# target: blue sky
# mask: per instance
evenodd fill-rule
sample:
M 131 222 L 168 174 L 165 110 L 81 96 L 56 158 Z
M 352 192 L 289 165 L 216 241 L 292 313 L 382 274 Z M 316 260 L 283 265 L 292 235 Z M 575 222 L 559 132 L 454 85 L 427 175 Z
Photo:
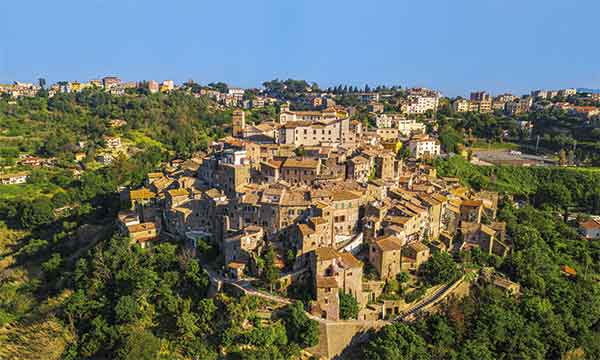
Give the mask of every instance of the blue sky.
M 0 32 L 0 82 L 31 81 L 41 76 L 52 82 L 62 80 L 87 80 L 115 73 L 124 80 L 171 79 L 180 82 L 190 79 L 203 83 L 221 80 L 235 86 L 251 87 L 273 78 L 300 78 L 317 82 L 323 87 L 343 83 L 358 85 L 393 84 L 434 87 L 449 95 L 463 95 L 475 89 L 524 93 L 533 88 L 600 87 L 600 50 L 597 25 L 600 1 L 594 0 L 442 0 L 416 1 L 252 0 L 229 1 L 81 0 L 0 1 L 3 28 Z

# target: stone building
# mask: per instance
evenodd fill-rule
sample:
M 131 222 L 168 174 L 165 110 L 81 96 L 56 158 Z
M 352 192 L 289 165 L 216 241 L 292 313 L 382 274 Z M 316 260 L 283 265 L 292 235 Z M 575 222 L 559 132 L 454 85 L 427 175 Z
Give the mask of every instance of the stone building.
M 383 152 L 385 153 L 378 154 L 375 158 L 375 165 L 374 163 L 375 171 L 375 176 L 380 179 L 386 181 L 390 181 L 395 179 L 395 157 L 393 153 L 389 152 Z
M 334 279 L 337 284 L 339 289 L 355 297 L 360 304 L 363 303 L 362 288 L 362 282 L 363 270 L 362 263 L 350 253 L 346 252 L 341 253 L 332 248 L 318 248 L 313 252 L 310 260 L 311 270 L 315 279 L 315 289 L 316 287 L 316 279 L 320 277 Z
M 359 211 L 362 204 L 362 194 L 357 193 L 345 190 L 346 191 L 335 191 L 332 193 L 331 204 L 333 211 L 334 233 L 337 235 L 342 235 L 349 236 L 358 232 L 359 218 Z
M 483 213 L 483 202 L 480 200 L 464 200 L 460 205 L 460 217 L 461 221 L 480 223 Z
M 311 185 L 320 174 L 321 164 L 319 159 L 303 158 L 287 158 L 281 166 L 281 178 L 289 183 L 293 185 Z
M 232 118 L 232 135 L 239 138 L 244 136 L 244 131 L 246 126 L 245 121 L 245 113 L 242 109 L 237 109 L 233 111 Z
M 290 226 L 308 217 L 311 202 L 304 192 L 293 191 L 283 186 L 272 186 L 263 190 L 259 201 L 258 224 L 264 228 L 268 238 L 278 235 L 280 231 L 285 230 Z
M 315 281 L 316 297 L 315 295 L 316 300 L 311 307 L 311 313 L 324 319 L 336 321 L 340 319 L 339 312 L 339 287 L 335 278 L 331 277 L 324 277 L 318 276 Z
M 152 222 L 147 222 L 143 223 L 135 224 L 127 226 L 127 234 L 130 238 L 132 242 L 137 243 L 143 248 L 145 248 L 149 242 L 158 238 L 158 233 L 156 225 Z
M 129 191 L 129 198 L 131 205 L 131 209 L 138 210 L 146 206 L 156 205 L 158 202 L 158 198 L 157 194 L 151 191 L 146 188 L 142 188 L 138 189 Z
M 310 217 L 306 223 L 296 224 L 290 234 L 290 239 L 292 243 L 292 247 L 296 250 L 296 261 L 295 268 L 299 268 L 306 265 L 308 261 L 307 255 L 318 248 L 334 246 L 333 227 L 331 220 L 331 216 L 328 217 Z
M 430 256 L 430 252 L 428 247 L 421 243 L 412 243 L 403 248 L 402 253 L 402 262 L 401 266 L 402 270 L 406 270 L 417 271 L 422 263 L 428 260 Z
M 277 182 L 280 178 L 281 172 L 281 167 L 284 162 L 277 160 L 269 160 L 267 161 L 262 161 L 260 164 L 260 172 L 262 180 L 267 183 L 273 183 Z
M 369 246 L 369 262 L 374 266 L 382 280 L 385 280 L 395 278 L 397 274 L 401 271 L 401 264 L 402 242 L 394 236 L 386 236 L 375 239 Z
M 490 226 L 466 221 L 462 221 L 460 227 L 460 231 L 463 242 L 460 250 L 468 250 L 475 247 L 480 248 L 485 253 L 490 255 L 493 254 L 504 258 L 510 252 L 510 246 L 504 238 L 505 231 L 502 231 L 506 224 L 502 223 L 494 223 Z
M 293 145 L 297 147 L 304 146 L 311 146 L 328 145 L 336 147 L 356 143 L 356 137 L 350 128 L 350 120 L 346 112 L 340 112 L 333 108 L 329 108 L 321 112 L 319 111 L 290 111 L 287 109 L 282 109 L 280 116 L 280 124 L 278 136 L 278 144 Z
M 369 160 L 363 156 L 360 155 L 348 160 L 346 170 L 347 173 L 346 176 L 347 179 L 362 183 L 367 182 L 371 173 L 371 164 Z
M 225 266 L 227 266 L 231 263 L 234 262 L 238 264 L 234 269 L 241 269 L 241 273 L 250 266 L 250 261 L 255 259 L 260 250 L 263 245 L 264 232 L 261 227 L 254 225 L 249 225 L 240 230 L 231 233 L 224 237 L 222 246 L 221 247 Z M 239 277 L 240 273 L 235 274 Z

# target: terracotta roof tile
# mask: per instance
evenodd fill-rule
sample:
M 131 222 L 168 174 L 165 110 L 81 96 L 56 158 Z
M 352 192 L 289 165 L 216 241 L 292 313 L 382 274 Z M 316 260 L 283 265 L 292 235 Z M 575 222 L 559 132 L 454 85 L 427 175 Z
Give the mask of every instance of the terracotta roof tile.
M 330 247 L 323 247 L 321 248 L 317 248 L 315 251 L 316 256 L 318 261 L 321 261 L 332 260 L 340 257 L 340 254 L 334 249 Z
M 600 228 L 600 221 L 594 220 L 595 219 L 591 219 L 580 223 L 580 227 L 584 228 L 586 230 L 592 230 Z
M 393 236 L 388 236 L 383 238 L 377 239 L 375 241 L 376 245 L 384 251 L 388 251 L 401 250 L 402 246 L 401 242 L 397 237 Z
M 157 195 L 146 188 L 140 188 L 142 189 L 132 190 L 130 192 L 130 199 L 133 200 L 149 199 L 157 197 L 155 196 Z
M 345 268 L 355 268 L 362 267 L 362 262 L 360 261 L 350 253 L 348 252 L 344 252 L 340 254 L 340 256 Z
M 287 158 L 282 166 L 284 168 L 317 168 L 319 163 L 319 161 L 315 159 L 302 159 L 288 158 L 288 160 Z

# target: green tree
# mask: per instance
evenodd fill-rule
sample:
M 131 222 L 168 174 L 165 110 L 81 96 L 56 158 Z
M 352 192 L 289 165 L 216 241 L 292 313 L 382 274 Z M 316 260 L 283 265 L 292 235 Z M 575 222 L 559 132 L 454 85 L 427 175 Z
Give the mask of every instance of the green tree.
M 31 228 L 50 223 L 54 218 L 52 205 L 49 199 L 45 198 L 39 198 L 33 201 L 27 201 L 21 204 L 18 210 L 18 219 L 19 223 L 22 228 Z
M 407 272 L 403 271 L 396 275 L 396 279 L 400 285 L 405 284 L 410 278 L 409 274 Z
M 461 275 L 454 260 L 448 253 L 443 252 L 439 252 L 433 254 L 426 262 L 422 264 L 419 270 L 420 274 L 428 284 L 434 285 L 451 282 L 457 279 Z
M 124 323 L 133 322 L 138 319 L 140 306 L 136 300 L 130 295 L 125 295 L 120 298 L 115 308 L 115 312 L 117 321 Z
M 51 257 L 47 261 L 42 264 L 42 268 L 44 272 L 44 273 L 49 279 L 53 279 L 58 276 L 62 263 L 62 258 L 60 254 L 58 253 L 53 253 Z
M 563 210 L 565 213 L 565 221 L 568 216 L 567 212 L 569 207 L 572 203 L 571 193 L 564 184 L 554 182 L 541 184 L 534 195 L 534 203 L 539 207 L 546 206 L 556 210 Z
M 358 317 L 359 307 L 358 303 L 355 298 L 351 294 L 347 294 L 340 290 L 339 293 L 339 305 L 340 317 L 343 319 L 357 319 Z
M 276 266 L 276 256 L 275 252 L 273 248 L 269 246 L 266 251 L 263 255 L 263 266 L 261 274 L 261 277 L 263 280 L 270 288 L 272 290 L 274 285 L 278 279 L 280 274 L 279 270 Z
M 495 360 L 496 358 L 492 352 L 488 347 L 487 343 L 481 339 L 475 340 L 468 340 L 461 346 L 459 358 L 467 360 Z
M 375 360 L 399 359 L 406 360 L 426 360 L 431 359 L 425 340 L 417 334 L 407 325 L 401 322 L 397 322 L 393 324 L 386 326 L 377 333 L 363 348 L 363 358 Z
M 158 360 L 161 347 L 161 340 L 148 331 L 135 329 L 127 336 L 124 344 L 120 351 L 120 358 L 124 360 Z
M 307 316 L 304 310 L 303 304 L 298 300 L 290 305 L 288 305 L 283 316 L 283 320 L 286 328 L 287 336 L 289 340 L 296 343 L 302 347 L 308 347 L 315 346 L 319 340 L 319 330 L 318 323 Z

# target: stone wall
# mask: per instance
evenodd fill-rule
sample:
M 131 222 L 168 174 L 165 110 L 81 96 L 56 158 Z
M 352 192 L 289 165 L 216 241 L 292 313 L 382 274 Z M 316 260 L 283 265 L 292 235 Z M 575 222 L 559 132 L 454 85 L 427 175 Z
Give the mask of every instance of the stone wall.
M 318 345 L 312 348 L 308 349 L 311 353 L 323 359 L 337 359 L 348 358 L 343 352 L 355 352 L 354 346 L 366 342 L 374 329 L 378 329 L 390 323 L 383 321 L 358 321 L 347 320 L 349 321 L 325 322 L 319 322 L 320 332 L 320 340 Z

